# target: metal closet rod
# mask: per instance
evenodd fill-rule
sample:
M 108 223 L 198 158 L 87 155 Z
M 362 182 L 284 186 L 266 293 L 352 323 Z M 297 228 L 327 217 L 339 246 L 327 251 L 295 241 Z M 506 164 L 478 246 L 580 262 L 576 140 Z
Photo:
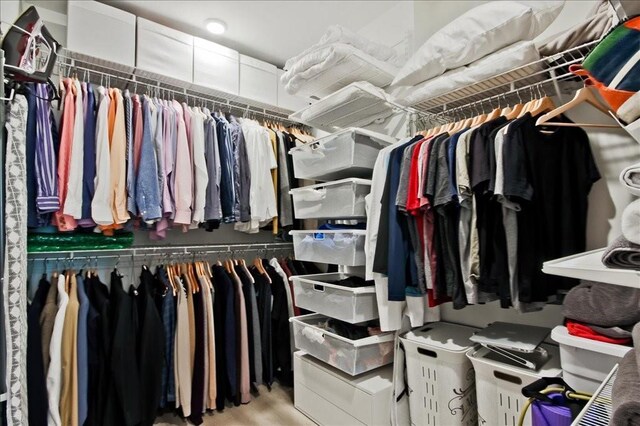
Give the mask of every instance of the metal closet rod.
M 197 255 L 213 253 L 232 253 L 240 251 L 273 250 L 281 250 L 292 249 L 292 243 L 284 242 L 278 242 L 274 243 L 257 243 L 235 244 L 205 245 L 169 246 L 159 246 L 137 247 L 126 249 L 86 250 L 69 251 L 65 252 L 60 251 L 40 252 L 27 253 L 30 259 L 76 259 L 99 258 L 130 257 L 145 257 L 153 256 L 158 254 L 163 255 L 169 254 L 182 255 Z
M 230 100 L 223 101 L 219 99 L 209 98 L 189 93 L 186 88 L 181 91 L 161 86 L 159 81 L 155 84 L 145 82 L 130 78 L 85 67 L 76 64 L 72 58 L 69 63 L 59 59 L 57 63 L 62 75 L 62 68 L 79 70 L 87 73 L 87 75 L 96 74 L 111 79 L 120 80 L 132 84 L 136 87 L 139 85 L 147 88 L 149 93 L 155 93 L 159 95 L 163 93 L 171 93 L 187 99 L 191 98 L 195 100 L 199 100 L 205 104 L 213 104 L 213 108 L 217 104 L 221 107 L 225 107 L 230 110 L 233 109 L 245 113 L 249 113 L 276 120 L 288 124 L 300 126 L 302 124 L 288 118 L 286 115 L 280 115 L 268 113 L 265 109 L 261 110 L 256 109 L 249 106 L 233 105 Z

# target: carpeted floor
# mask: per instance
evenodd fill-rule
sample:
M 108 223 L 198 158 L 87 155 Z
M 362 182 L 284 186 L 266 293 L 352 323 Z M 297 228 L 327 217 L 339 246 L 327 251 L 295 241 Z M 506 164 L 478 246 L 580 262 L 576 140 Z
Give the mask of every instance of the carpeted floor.
M 222 412 L 215 412 L 204 416 L 204 425 L 236 425 L 249 426 L 253 425 L 266 426 L 312 426 L 316 424 L 293 407 L 293 388 L 282 387 L 275 382 L 270 393 L 264 385 L 259 388 L 260 396 L 254 399 L 248 404 L 237 407 L 228 407 Z M 168 414 L 158 418 L 155 425 L 160 426 L 187 425 L 192 424 L 176 416 Z

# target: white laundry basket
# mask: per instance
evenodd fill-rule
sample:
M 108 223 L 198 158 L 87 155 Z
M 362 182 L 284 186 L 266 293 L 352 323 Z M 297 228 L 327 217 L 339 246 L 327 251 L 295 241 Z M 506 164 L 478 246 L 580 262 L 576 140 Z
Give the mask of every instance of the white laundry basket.
M 469 339 L 476 329 L 469 327 L 440 322 L 430 324 L 406 334 L 400 338 L 405 350 L 411 424 L 417 426 L 433 426 L 437 425 L 458 426 L 473 426 L 477 424 L 477 412 L 475 382 L 475 377 L 472 364 L 465 354 L 476 346 Z
M 560 344 L 560 354 L 563 377 L 566 383 L 578 391 L 594 393 L 606 378 L 612 369 L 632 347 L 603 342 L 570 335 L 566 327 L 558 326 L 552 330 L 551 338 Z
M 466 353 L 473 364 L 476 377 L 476 386 L 478 413 L 478 425 L 491 426 L 517 426 L 520 413 L 527 400 L 522 394 L 521 389 L 542 377 L 556 377 L 562 375 L 558 346 L 542 344 L 543 348 L 547 350 L 549 357 L 546 363 L 537 371 L 517 366 L 486 348 L 482 348 L 477 351 Z M 524 421 L 524 426 L 531 426 L 531 409 L 526 414 Z

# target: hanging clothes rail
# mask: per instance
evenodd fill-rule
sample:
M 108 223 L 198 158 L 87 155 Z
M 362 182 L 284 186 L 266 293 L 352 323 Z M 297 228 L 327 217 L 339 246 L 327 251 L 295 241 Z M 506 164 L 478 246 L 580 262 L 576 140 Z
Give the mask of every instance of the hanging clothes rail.
M 536 90 L 553 92 L 559 96 L 569 91 L 575 90 L 576 86 L 583 86 L 582 79 L 569 71 L 569 65 L 581 63 L 588 54 L 600 41 L 593 41 L 541 59 L 498 75 L 449 92 L 418 103 L 410 106 L 427 116 L 440 115 L 450 115 L 455 112 L 459 113 L 474 107 L 478 108 L 489 105 L 494 106 L 501 100 L 512 101 Z
M 70 251 L 54 251 L 29 253 L 29 259 L 67 259 L 71 260 L 78 259 L 108 258 L 129 257 L 151 257 L 155 255 L 185 255 L 221 253 L 227 253 L 231 254 L 239 252 L 270 250 L 280 251 L 293 249 L 292 243 L 284 242 L 277 242 L 273 243 L 257 243 L 235 244 L 203 245 L 171 246 L 160 246 L 138 247 L 126 249 L 86 250 Z
M 291 111 L 242 98 L 216 90 L 195 85 L 191 83 L 171 79 L 171 83 L 166 83 L 152 77 L 148 72 L 144 75 L 136 75 L 134 70 L 123 70 L 121 66 L 84 55 L 79 55 L 64 49 L 58 56 L 57 61 L 58 68 L 61 75 L 67 75 L 74 70 L 79 77 L 97 84 L 113 84 L 112 79 L 124 83 L 122 88 L 131 90 L 135 92 L 139 89 L 146 89 L 147 93 L 154 96 L 169 96 L 187 101 L 191 100 L 195 103 L 215 109 L 220 109 L 242 116 L 256 117 L 277 121 L 288 126 L 301 126 L 300 122 L 293 120 L 288 117 Z

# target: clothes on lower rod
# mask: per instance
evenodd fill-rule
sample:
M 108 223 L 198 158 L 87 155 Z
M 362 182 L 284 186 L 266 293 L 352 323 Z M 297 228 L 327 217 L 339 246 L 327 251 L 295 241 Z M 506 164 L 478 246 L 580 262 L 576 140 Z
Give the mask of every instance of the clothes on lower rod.
M 137 285 L 131 285 L 131 279 L 115 269 L 111 273 L 108 287 L 94 271 L 67 271 L 41 277 L 33 302 L 28 311 L 27 374 L 29 393 L 29 421 L 33 424 L 58 418 L 65 424 L 120 425 L 151 425 L 160 411 L 175 410 L 195 424 L 201 424 L 207 410 L 222 410 L 230 404 L 247 404 L 258 394 L 260 383 L 270 387 L 275 379 L 288 386 L 292 385 L 292 349 L 288 322 L 295 311 L 287 277 L 281 265 L 307 272 L 305 265 L 294 259 L 274 259 L 270 261 L 258 259 L 256 265 L 232 260 L 210 267 L 204 262 L 174 265 L 161 265 L 152 270 L 146 265 L 142 267 Z

